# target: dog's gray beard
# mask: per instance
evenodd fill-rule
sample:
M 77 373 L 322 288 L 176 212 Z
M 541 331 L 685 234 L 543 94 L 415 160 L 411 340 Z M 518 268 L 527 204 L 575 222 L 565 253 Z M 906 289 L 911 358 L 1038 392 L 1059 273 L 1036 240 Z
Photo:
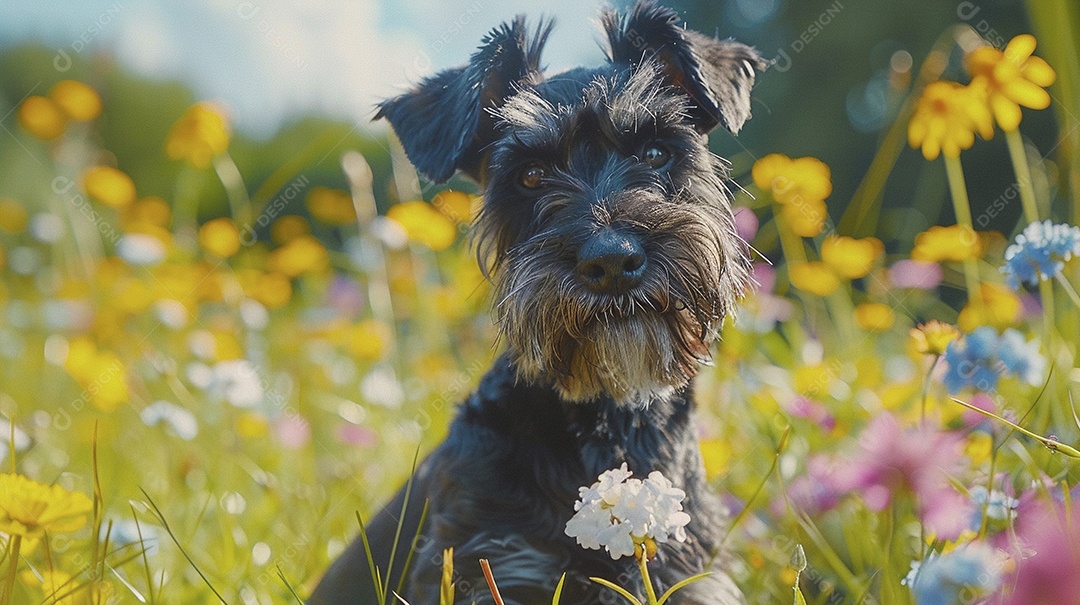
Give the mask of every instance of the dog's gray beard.
M 543 259 L 537 261 L 509 267 L 497 282 L 497 317 L 502 335 L 507 341 L 521 377 L 532 382 L 550 382 L 567 401 L 590 401 L 606 394 L 621 403 L 643 405 L 656 398 L 665 397 L 688 383 L 701 363 L 709 359 L 709 344 L 715 337 L 722 312 L 715 299 L 693 301 L 683 300 L 669 284 L 659 283 L 655 277 L 634 293 L 610 300 L 585 291 L 574 279 L 543 267 Z M 689 311 L 702 305 L 715 307 L 700 317 Z

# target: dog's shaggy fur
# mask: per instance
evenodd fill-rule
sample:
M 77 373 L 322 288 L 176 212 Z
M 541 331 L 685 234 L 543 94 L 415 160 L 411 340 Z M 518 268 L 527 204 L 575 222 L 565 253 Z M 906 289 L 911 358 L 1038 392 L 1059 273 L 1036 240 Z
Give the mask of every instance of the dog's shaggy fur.
M 658 470 L 687 492 L 688 540 L 663 544 L 651 565 L 660 590 L 706 569 L 714 574 L 676 593 L 673 603 L 726 604 L 743 601 L 718 556 L 725 515 L 707 488 L 692 420 L 691 381 L 748 278 L 748 248 L 735 233 L 724 161 L 708 152 L 707 133 L 720 124 L 735 133 L 750 115 L 750 89 L 763 61 L 753 49 L 733 41 L 719 41 L 681 28 L 674 12 L 645 0 L 625 14 L 605 13 L 601 19 L 608 38 L 609 61 L 598 68 L 578 68 L 545 79 L 538 58 L 550 27 L 542 23 L 530 36 L 521 18 L 492 32 L 467 66 L 428 77 L 413 91 L 382 103 L 380 116 L 390 120 L 416 167 L 438 182 L 460 170 L 484 185 L 484 207 L 477 224 L 477 254 L 495 285 L 494 313 L 508 349 L 461 408 L 445 442 L 424 460 L 415 476 L 402 535 L 414 535 L 425 498 L 430 509 L 402 596 L 415 605 L 438 603 L 442 549 L 454 547 L 458 603 L 489 600 L 477 560 L 489 558 L 507 603 L 549 603 L 559 576 L 568 573 L 562 602 L 574 605 L 615 602 L 615 594 L 587 579 L 604 577 L 643 595 L 643 587 L 633 559 L 613 560 L 604 552 L 583 550 L 564 531 L 580 486 L 592 484 L 600 473 L 626 462 L 639 477 Z M 376 603 L 364 548 L 358 541 L 332 566 L 312 596 L 311 603 Z M 376 562 L 386 565 L 405 494 L 403 490 L 368 526 Z M 394 560 L 404 562 L 409 539 L 402 539 Z

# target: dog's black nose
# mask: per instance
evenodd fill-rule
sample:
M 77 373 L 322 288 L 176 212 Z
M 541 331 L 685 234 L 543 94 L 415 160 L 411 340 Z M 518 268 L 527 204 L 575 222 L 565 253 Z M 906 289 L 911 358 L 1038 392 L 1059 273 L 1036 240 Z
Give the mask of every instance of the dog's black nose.
M 645 273 L 647 260 L 644 250 L 636 237 L 609 229 L 603 229 L 590 237 L 578 251 L 576 271 L 585 284 L 596 293 L 607 294 L 621 294 L 639 285 Z

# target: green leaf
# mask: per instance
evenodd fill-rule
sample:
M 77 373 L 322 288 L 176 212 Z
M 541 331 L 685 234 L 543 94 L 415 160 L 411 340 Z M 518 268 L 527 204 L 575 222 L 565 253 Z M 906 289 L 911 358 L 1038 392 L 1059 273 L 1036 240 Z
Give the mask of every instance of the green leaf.
M 794 552 L 791 558 L 791 565 L 796 571 L 796 576 L 793 587 L 794 593 L 794 605 L 806 605 L 806 600 L 801 591 L 799 581 L 801 574 L 807 567 L 807 562 L 804 549 L 801 544 L 797 544 Z
M 552 605 L 558 605 L 561 598 L 561 594 L 565 581 L 566 573 L 564 572 L 560 578 L 554 593 L 552 601 Z
M 625 589 L 603 578 L 595 577 L 590 577 L 589 579 L 594 582 L 600 584 L 613 590 L 622 596 L 634 605 L 642 605 L 640 601 Z
M 678 590 L 692 583 L 703 579 L 711 574 L 711 572 L 703 572 L 687 578 L 671 586 L 660 598 L 657 603 L 657 605 L 662 605 Z

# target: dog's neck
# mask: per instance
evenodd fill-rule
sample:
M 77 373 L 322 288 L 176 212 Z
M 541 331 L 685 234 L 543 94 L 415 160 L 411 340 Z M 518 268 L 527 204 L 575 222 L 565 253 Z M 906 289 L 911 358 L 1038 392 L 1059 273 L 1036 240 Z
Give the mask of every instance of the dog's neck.
M 518 441 L 514 446 L 535 455 L 565 457 L 559 464 L 573 474 L 580 474 L 585 485 L 602 472 L 626 462 L 635 473 L 644 475 L 654 470 L 667 473 L 674 469 L 688 467 L 682 463 L 685 456 L 699 456 L 691 419 L 693 404 L 690 394 L 691 384 L 673 391 L 666 397 L 653 399 L 646 405 L 630 406 L 607 397 L 585 402 L 571 402 L 563 399 L 554 385 L 530 383 L 521 379 L 509 356 L 502 355 L 463 406 L 458 422 L 488 425 L 497 434 L 510 435 Z

